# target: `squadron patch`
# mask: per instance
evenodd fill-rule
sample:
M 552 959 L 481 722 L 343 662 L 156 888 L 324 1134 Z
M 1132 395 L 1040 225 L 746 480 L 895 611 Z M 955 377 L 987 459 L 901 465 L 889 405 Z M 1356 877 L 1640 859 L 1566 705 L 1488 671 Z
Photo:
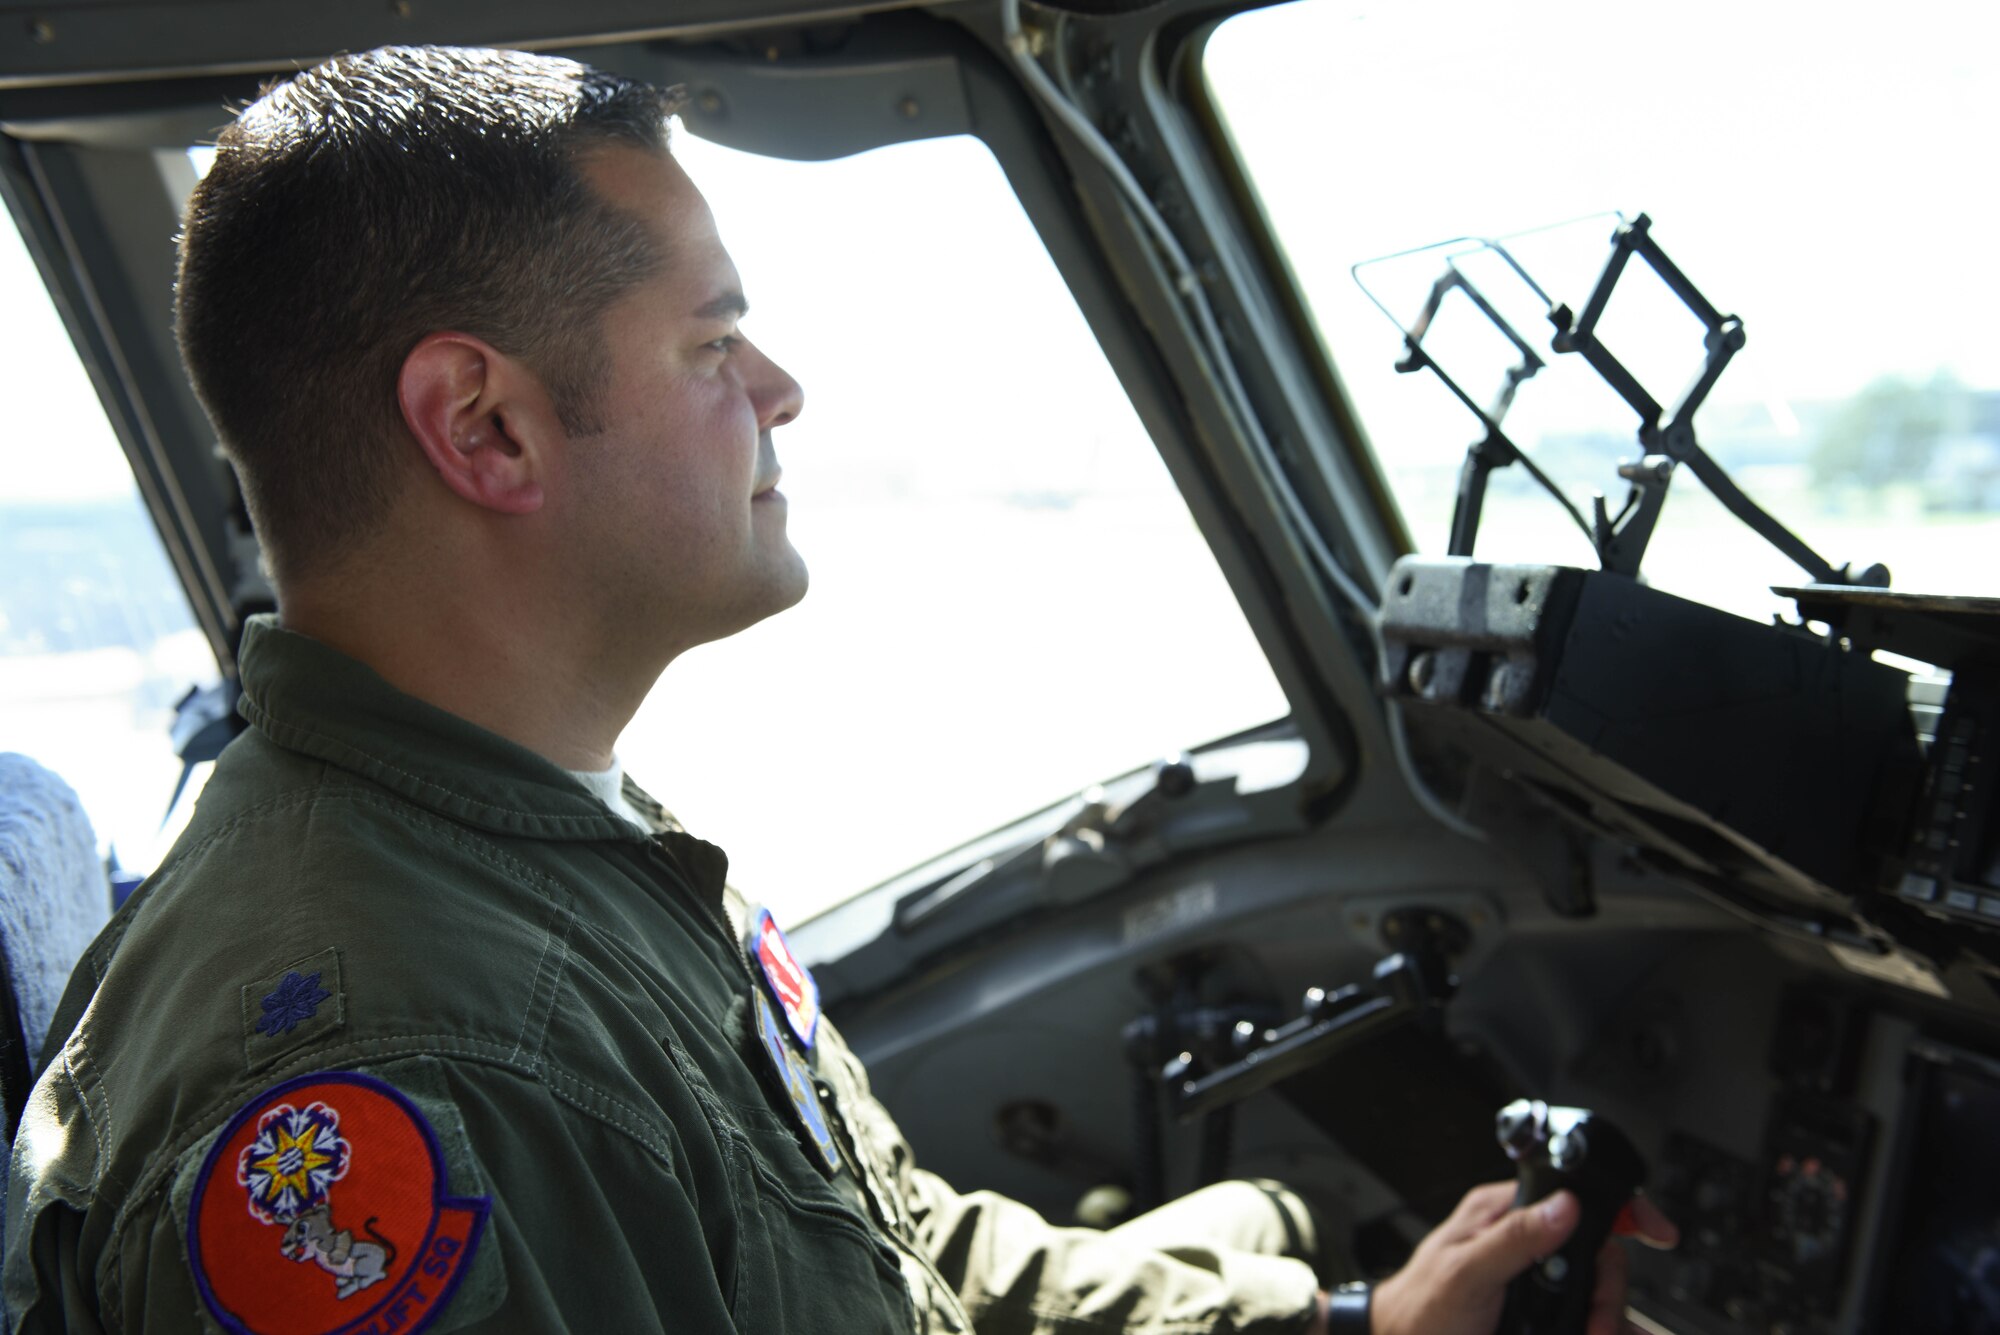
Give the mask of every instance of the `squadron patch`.
M 198 1288 L 210 1311 L 226 1330 L 244 1335 L 414 1335 L 444 1310 L 482 1237 L 491 1199 L 447 1197 L 443 1155 L 430 1122 L 403 1094 L 382 1080 L 354 1072 L 324 1072 L 287 1081 L 259 1094 L 226 1125 L 201 1167 L 188 1212 L 188 1253 Z
M 782 1009 L 790 1027 L 807 1051 L 813 1046 L 820 1015 L 820 998 L 817 984 L 809 970 L 799 963 L 768 909 L 760 909 L 752 929 L 750 947 L 774 998 Z
M 837 1174 L 840 1164 L 839 1151 L 824 1108 L 820 1104 L 814 1073 L 805 1060 L 788 1041 L 769 1000 L 760 992 L 753 992 L 758 1035 L 780 1083 L 787 1095 L 823 1170 L 829 1175 Z

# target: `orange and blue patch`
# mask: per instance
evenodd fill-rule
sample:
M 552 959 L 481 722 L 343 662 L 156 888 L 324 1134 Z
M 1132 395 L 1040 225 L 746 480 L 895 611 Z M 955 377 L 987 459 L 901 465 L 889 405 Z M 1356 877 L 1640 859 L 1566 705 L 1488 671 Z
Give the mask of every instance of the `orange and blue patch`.
M 188 1254 L 203 1301 L 225 1330 L 242 1335 L 412 1335 L 437 1317 L 450 1301 L 483 1234 L 491 1198 L 450 1198 L 442 1151 L 430 1122 L 406 1096 L 384 1081 L 356 1072 L 324 1072 L 289 1080 L 264 1091 L 237 1113 L 212 1146 L 194 1187 L 187 1227 Z

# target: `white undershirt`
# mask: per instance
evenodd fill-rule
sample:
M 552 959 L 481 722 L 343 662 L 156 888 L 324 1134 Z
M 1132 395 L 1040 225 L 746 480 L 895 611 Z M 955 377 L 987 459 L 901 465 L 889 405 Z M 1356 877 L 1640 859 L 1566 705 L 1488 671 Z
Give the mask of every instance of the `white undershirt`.
M 623 794 L 623 763 L 614 755 L 611 768 L 601 771 L 565 771 L 587 788 L 614 814 L 650 834 L 653 828 Z

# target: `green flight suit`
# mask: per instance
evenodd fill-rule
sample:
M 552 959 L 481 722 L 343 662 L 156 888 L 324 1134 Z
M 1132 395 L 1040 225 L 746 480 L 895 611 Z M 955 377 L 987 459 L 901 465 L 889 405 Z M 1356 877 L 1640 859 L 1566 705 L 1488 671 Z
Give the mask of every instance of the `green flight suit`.
M 242 711 L 253 726 L 220 759 L 186 834 L 77 967 L 13 1153 L 2 1294 L 20 1332 L 226 1330 L 201 1284 L 316 1283 L 357 1334 L 406 1328 L 595 1332 L 1300 1331 L 1317 1287 L 1306 1263 L 1214 1245 L 1272 1221 L 1270 1205 L 1210 1206 L 1209 1238 L 1052 1227 L 1024 1206 L 988 1193 L 959 1194 L 922 1170 L 838 1033 L 822 1021 L 808 1081 L 838 1167 L 828 1168 L 758 1033 L 742 900 L 726 887 L 724 853 L 684 831 L 628 780 L 626 795 L 657 824 L 649 838 L 546 759 L 395 690 L 362 664 L 259 618 L 242 640 Z M 311 1268 L 291 1233 L 237 1208 L 271 1180 L 247 1177 L 255 1155 L 226 1155 L 227 1130 L 278 1087 L 321 1072 L 392 1090 L 442 1155 L 437 1189 L 487 1212 L 483 1230 L 457 1258 L 447 1301 L 371 1311 L 380 1259 L 404 1255 L 359 1174 L 329 1187 L 333 1224 Z M 190 1223 L 200 1209 L 219 1211 L 203 1236 L 249 1239 L 190 1248 Z M 329 1330 L 302 1308 L 272 1326 Z M 355 1164 L 383 1147 L 372 1130 L 352 1145 Z

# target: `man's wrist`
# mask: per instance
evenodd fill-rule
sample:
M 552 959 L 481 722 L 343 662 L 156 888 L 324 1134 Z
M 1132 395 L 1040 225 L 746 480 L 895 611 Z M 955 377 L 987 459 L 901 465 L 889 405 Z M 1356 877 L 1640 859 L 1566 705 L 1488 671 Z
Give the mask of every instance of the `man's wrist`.
M 1325 1296 L 1324 1315 L 1324 1328 L 1328 1335 L 1371 1335 L 1372 1289 L 1367 1283 L 1351 1283 L 1342 1285 Z

